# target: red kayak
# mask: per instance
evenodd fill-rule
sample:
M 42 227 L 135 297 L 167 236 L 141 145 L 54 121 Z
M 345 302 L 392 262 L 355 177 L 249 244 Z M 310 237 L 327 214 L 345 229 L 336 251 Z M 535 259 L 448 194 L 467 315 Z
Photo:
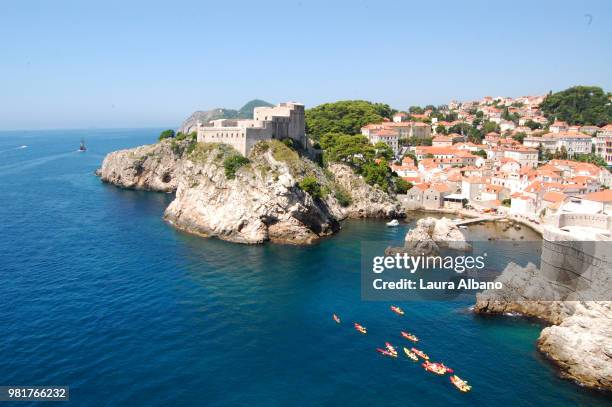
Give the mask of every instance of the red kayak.
M 386 342 L 385 345 L 388 351 L 392 353 L 393 354 L 397 355 L 397 352 L 393 346 L 388 342 Z
M 447 373 L 453 373 L 453 370 L 447 367 L 442 363 L 434 363 L 427 361 L 426 361 L 421 365 L 428 371 L 439 375 L 443 375 Z
M 423 352 L 413 347 L 412 349 L 411 347 L 411 351 L 420 357 L 425 360 L 429 360 L 429 356 Z
M 354 326 L 356 330 L 363 334 L 365 334 L 367 333 L 367 329 L 361 325 L 357 323 L 355 323 Z
M 418 342 L 419 340 L 416 336 L 409 333 L 407 333 L 403 331 L 401 331 L 401 333 L 402 337 L 403 337 L 414 342 Z
M 380 353 L 385 356 L 393 357 L 397 357 L 397 354 L 394 354 L 387 350 L 379 348 L 375 349 Z

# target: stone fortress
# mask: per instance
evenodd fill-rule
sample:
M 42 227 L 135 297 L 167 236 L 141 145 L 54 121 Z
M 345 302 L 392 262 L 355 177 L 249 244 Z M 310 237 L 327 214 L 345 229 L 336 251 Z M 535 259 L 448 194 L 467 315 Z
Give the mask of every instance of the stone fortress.
M 303 147 L 307 147 L 307 141 L 305 133 L 305 113 L 303 104 L 292 102 L 285 102 L 273 107 L 258 107 L 254 109 L 253 119 L 223 119 L 213 120 L 208 123 L 197 122 L 197 142 L 220 143 L 231 145 L 245 157 L 258 141 L 274 139 L 280 140 L 289 138 Z

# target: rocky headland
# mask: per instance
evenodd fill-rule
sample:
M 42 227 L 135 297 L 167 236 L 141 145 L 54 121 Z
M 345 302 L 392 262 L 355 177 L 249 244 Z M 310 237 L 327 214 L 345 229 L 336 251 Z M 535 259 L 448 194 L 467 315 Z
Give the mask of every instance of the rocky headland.
M 406 234 L 403 247 L 388 248 L 385 254 L 390 255 L 398 253 L 407 253 L 413 255 L 424 255 L 426 256 L 439 254 L 441 249 L 444 248 L 461 251 L 468 251 L 472 249 L 471 245 L 467 242 L 465 237 L 456 224 L 451 219 L 445 218 L 438 219 L 430 217 L 417 220 L 416 226 Z
M 308 244 L 340 230 L 340 221 L 346 218 L 377 217 L 385 218 L 406 216 L 398 202 L 391 196 L 378 188 L 369 185 L 346 165 L 334 164 L 324 168 L 300 154 L 283 143 L 275 140 L 260 142 L 252 149 L 247 159 L 240 158 L 237 152 L 227 145 L 197 143 L 187 140 L 178 141 L 170 139 L 155 144 L 109 153 L 97 173 L 103 181 L 125 188 L 177 193 L 163 217 L 176 228 L 201 236 L 213 236 L 227 241 L 254 244 L 269 241 L 281 243 Z
M 511 262 L 496 280 L 503 283 L 503 290 L 485 291 L 477 296 L 475 312 L 482 314 L 499 314 L 516 313 L 541 320 L 550 326 L 543 329 L 537 342 L 537 348 L 560 369 L 561 375 L 578 383 L 583 386 L 599 390 L 612 391 L 612 302 L 602 300 L 608 298 L 612 281 L 608 242 L 584 242 L 573 240 L 570 234 L 550 229 L 544 232 L 541 268 L 529 263 L 525 268 Z

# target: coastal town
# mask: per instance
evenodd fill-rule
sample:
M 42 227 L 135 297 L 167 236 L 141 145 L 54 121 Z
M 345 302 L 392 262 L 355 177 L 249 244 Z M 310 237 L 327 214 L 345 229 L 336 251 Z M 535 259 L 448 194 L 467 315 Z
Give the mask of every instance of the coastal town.
M 612 182 L 612 175 L 606 167 L 612 165 L 612 123 L 600 127 L 591 125 L 570 125 L 565 122 L 544 117 L 540 107 L 546 96 L 500 97 L 488 96 L 476 101 L 463 102 L 451 101 L 448 105 L 397 113 L 380 123 L 366 124 L 360 131 L 373 144 L 383 142 L 393 150 L 394 158 L 389 164 L 392 170 L 412 186 L 406 194 L 398 196 L 407 209 L 446 210 L 511 215 L 538 223 L 549 213 L 604 213 L 612 207 L 612 192 L 608 189 Z M 471 130 L 478 130 L 482 136 L 475 138 Z

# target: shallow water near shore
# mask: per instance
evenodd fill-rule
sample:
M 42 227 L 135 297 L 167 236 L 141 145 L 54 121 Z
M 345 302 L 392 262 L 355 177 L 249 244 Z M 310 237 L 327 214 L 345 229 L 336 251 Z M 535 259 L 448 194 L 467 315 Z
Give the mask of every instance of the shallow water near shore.
M 413 301 L 400 304 L 407 314 L 402 318 L 390 312 L 388 303 L 360 301 L 360 241 L 377 241 L 382 246 L 401 243 L 418 213 L 396 228 L 386 227 L 383 221 L 346 221 L 341 232 L 309 247 L 275 245 L 246 246 L 192 236 L 176 231 L 161 219 L 173 195 L 123 190 L 102 183 L 93 174 L 107 152 L 153 142 L 161 129 L 111 130 L 0 132 L 0 183 L 3 187 L 0 244 L 2 267 L 0 271 L 0 385 L 69 385 L 72 404 L 80 406 L 121 405 L 139 406 L 186 405 L 226 406 L 235 405 L 347 405 L 355 406 L 456 405 L 607 405 L 610 399 L 559 378 L 555 369 L 536 352 L 535 342 L 543 326 L 518 317 L 477 317 L 467 310 L 474 301 Z M 451 367 L 474 387 L 471 393 L 459 393 L 446 378 L 425 372 L 419 365 L 401 356 L 397 359 L 383 358 L 374 351 L 388 341 L 398 346 L 412 346 L 399 336 L 402 329 L 421 338 L 416 347 Z M 474 237 L 503 232 L 498 223 L 472 226 L 467 232 Z M 517 263 L 538 260 L 537 243 L 530 251 L 510 254 Z M 510 237 L 538 240 L 533 230 L 508 231 Z M 351 326 L 356 321 L 368 327 L 368 335 L 359 335 Z M 83 136 L 89 149 L 86 153 L 75 152 Z M 342 325 L 331 320 L 332 312 L 340 315 Z

